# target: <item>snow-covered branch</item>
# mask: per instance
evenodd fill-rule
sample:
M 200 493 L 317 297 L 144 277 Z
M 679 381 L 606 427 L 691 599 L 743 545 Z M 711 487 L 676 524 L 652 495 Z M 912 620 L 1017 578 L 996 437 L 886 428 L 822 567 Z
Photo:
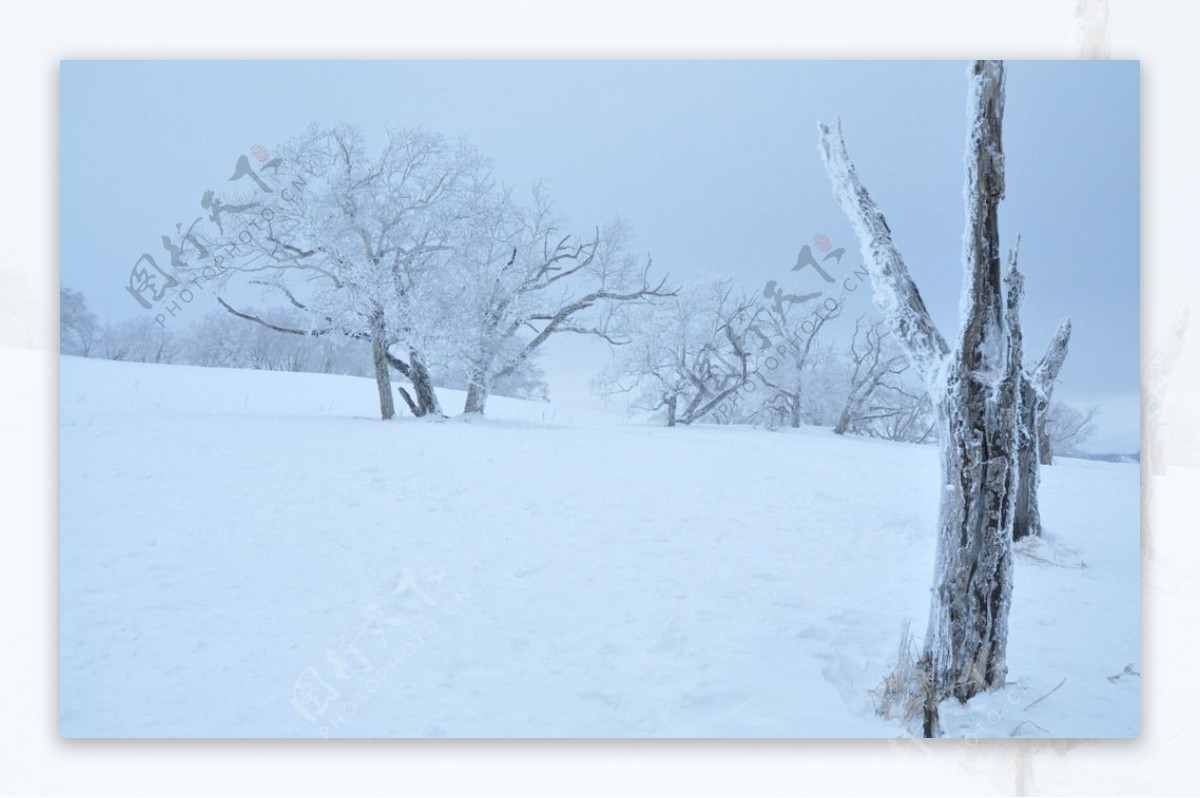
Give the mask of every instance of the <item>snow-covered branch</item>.
M 890 230 L 883 215 L 860 180 L 846 147 L 839 120 L 832 126 L 819 124 L 821 154 L 834 192 L 857 235 L 866 266 L 871 275 L 875 302 L 912 363 L 927 380 L 933 378 L 950 347 L 934 323 L 899 251 L 893 242 Z

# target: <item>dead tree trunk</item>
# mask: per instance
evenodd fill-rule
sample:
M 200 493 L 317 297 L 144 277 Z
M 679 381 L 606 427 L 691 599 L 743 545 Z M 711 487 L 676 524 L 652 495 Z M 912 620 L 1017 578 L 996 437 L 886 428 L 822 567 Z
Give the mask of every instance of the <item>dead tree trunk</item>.
M 1051 465 L 1053 461 L 1053 454 L 1050 441 L 1046 431 L 1046 416 L 1054 386 L 1067 355 L 1071 331 L 1070 319 L 1065 319 L 1060 325 L 1041 360 L 1035 368 L 1030 378 L 1036 397 L 1035 419 L 1039 462 L 1043 465 Z
M 997 207 L 1005 192 L 1001 128 L 1004 105 L 1004 67 L 1000 61 L 974 62 L 970 75 L 966 192 L 967 216 L 963 260 L 964 279 L 962 327 L 953 353 L 932 321 L 881 213 L 862 184 L 848 155 L 840 129 L 821 126 L 821 151 L 835 192 L 857 234 L 873 285 L 875 301 L 911 363 L 925 379 L 938 419 L 942 472 L 934 584 L 923 658 L 930 695 L 923 726 L 929 736 L 938 735 L 937 702 L 952 695 L 964 702 L 981 691 L 1002 687 L 1007 670 L 1006 649 L 1012 578 L 1012 523 L 1018 473 L 1016 466 L 1017 402 L 1020 380 L 1020 363 L 1014 363 L 1009 326 L 1013 310 L 1005 311 L 998 241 Z
M 1037 394 L 1027 375 L 1022 375 L 1020 402 L 1020 419 L 1018 445 L 1018 467 L 1019 473 L 1018 490 L 1014 515 L 1013 540 L 1018 541 L 1026 537 L 1041 535 L 1040 512 L 1036 493 L 1040 482 L 1038 448 Z
M 1013 530 L 1014 541 L 1043 534 L 1038 499 L 1040 481 L 1040 465 L 1052 463 L 1052 455 L 1045 429 L 1046 414 L 1055 382 L 1067 354 L 1071 330 L 1070 319 L 1062 322 L 1041 360 L 1031 373 L 1023 373 L 1021 385 L 1021 419 L 1019 437 L 1019 464 L 1020 476 Z

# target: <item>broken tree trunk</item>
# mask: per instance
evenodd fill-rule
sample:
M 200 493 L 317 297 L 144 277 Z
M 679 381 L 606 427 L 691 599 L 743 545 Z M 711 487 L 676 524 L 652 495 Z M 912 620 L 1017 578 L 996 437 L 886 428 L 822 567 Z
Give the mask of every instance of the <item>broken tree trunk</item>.
M 1071 329 L 1070 319 L 1061 323 L 1041 360 L 1031 373 L 1022 373 L 1018 464 L 1020 475 L 1013 529 L 1014 541 L 1043 534 L 1038 497 L 1040 482 L 1040 465 L 1051 463 L 1051 452 L 1045 429 L 1046 414 L 1055 381 L 1066 357 Z
M 1045 353 L 1029 377 L 1037 396 L 1037 404 L 1035 411 L 1036 430 L 1039 462 L 1044 465 L 1052 465 L 1053 455 L 1050 442 L 1046 430 L 1046 416 L 1054 386 L 1067 355 L 1071 331 L 1071 319 L 1065 319 L 1060 324 Z
M 881 213 L 859 180 L 839 129 L 821 125 L 821 150 L 833 189 L 855 230 L 872 281 L 875 302 L 911 363 L 925 379 L 937 416 L 942 472 L 935 574 L 923 662 L 931 697 L 926 708 L 925 733 L 938 734 L 937 702 L 952 695 L 964 702 L 981 691 L 1002 686 L 1007 672 L 1006 649 L 1012 578 L 1012 523 L 1018 474 L 1016 464 L 1018 392 L 1020 388 L 1020 364 L 1014 361 L 1009 331 L 1012 307 L 1006 314 L 1000 265 L 997 207 L 1004 194 L 1004 166 L 1001 131 L 1004 103 L 1004 67 L 1000 61 L 978 61 L 971 66 L 966 188 L 967 222 L 964 237 L 962 327 L 953 353 L 932 321 Z

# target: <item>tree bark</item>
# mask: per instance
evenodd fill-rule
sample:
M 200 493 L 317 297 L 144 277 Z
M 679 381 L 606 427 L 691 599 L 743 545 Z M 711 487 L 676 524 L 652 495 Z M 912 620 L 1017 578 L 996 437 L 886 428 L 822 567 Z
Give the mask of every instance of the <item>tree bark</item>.
M 1043 534 L 1038 497 L 1040 482 L 1040 465 L 1052 464 L 1052 454 L 1046 430 L 1046 414 L 1054 384 L 1067 354 L 1071 328 L 1068 318 L 1061 323 L 1041 360 L 1030 374 L 1022 373 L 1019 442 L 1019 469 L 1020 475 L 1014 519 L 1013 541 Z
M 678 397 L 675 394 L 666 399 L 667 417 L 667 427 L 675 427 L 677 422 L 676 417 Z
M 422 416 L 428 415 L 443 416 L 442 410 L 428 371 L 418 351 L 410 350 L 409 365 L 411 370 L 409 376 L 416 395 L 416 400 Z
M 379 397 L 381 417 L 385 421 L 393 418 L 395 413 L 388 362 L 386 336 L 382 311 L 376 311 L 372 316 L 370 322 L 371 342 L 375 375 Z
M 1019 386 L 1019 364 L 1013 362 L 1001 282 L 997 209 L 1004 194 L 1002 123 L 1004 100 L 1004 68 L 1000 62 L 975 62 L 971 87 L 972 124 L 968 134 L 967 177 L 967 228 L 964 237 L 964 318 L 958 346 L 948 365 L 947 389 L 940 404 L 943 427 L 943 496 L 934 592 L 926 643 L 938 698 L 953 696 L 964 702 L 982 691 L 1002 686 L 1007 672 L 1006 649 L 1012 578 L 1012 519 L 1016 489 L 1016 397 Z
M 416 397 L 415 401 L 403 388 L 397 389 L 415 417 L 422 417 L 431 413 L 439 416 L 443 415 L 437 396 L 427 369 L 416 351 L 410 349 L 410 359 L 407 363 L 385 349 L 385 357 L 388 364 L 409 379 L 413 386 Z
M 464 407 L 464 413 L 469 414 L 476 413 L 480 415 L 484 414 L 487 400 L 490 392 L 484 384 L 482 378 L 473 377 L 469 382 L 466 399 Z
M 424 414 L 403 386 L 397 386 L 397 391 L 414 417 L 419 417 Z
M 1046 415 L 1053 392 L 1053 388 L 1067 355 L 1071 331 L 1071 319 L 1065 319 L 1060 324 L 1046 351 L 1031 375 L 1030 380 L 1035 393 L 1036 403 L 1033 419 L 1040 464 L 1051 465 L 1053 461 L 1053 454 L 1050 440 L 1046 432 Z
M 1041 536 L 1041 524 L 1038 493 L 1040 483 L 1038 431 L 1037 393 L 1028 377 L 1023 374 L 1021 384 L 1020 422 L 1018 448 L 1018 462 L 1019 478 L 1013 529 L 1013 540 L 1018 541 L 1029 536 Z
M 840 435 L 844 435 L 848 428 L 850 417 L 850 406 L 848 402 L 847 405 L 844 407 L 834 428 L 834 434 Z
M 822 153 L 834 190 L 858 236 L 879 307 L 910 362 L 924 378 L 934 404 L 940 441 L 942 476 L 934 583 L 923 658 L 930 699 L 925 712 L 925 734 L 938 734 L 937 701 L 952 696 L 964 702 L 981 691 L 1002 687 L 1007 671 L 1006 650 L 1012 579 L 1012 530 L 1018 474 L 1016 463 L 1018 394 L 1020 390 L 1019 341 L 1009 337 L 1018 295 L 1012 296 L 1006 312 L 1000 266 L 997 209 L 1004 192 L 1002 125 L 1004 102 L 1004 67 L 1000 61 L 975 61 L 970 77 L 966 191 L 967 217 L 963 258 L 964 279 L 962 328 L 953 353 L 933 323 L 882 216 L 858 177 L 838 128 L 821 127 Z

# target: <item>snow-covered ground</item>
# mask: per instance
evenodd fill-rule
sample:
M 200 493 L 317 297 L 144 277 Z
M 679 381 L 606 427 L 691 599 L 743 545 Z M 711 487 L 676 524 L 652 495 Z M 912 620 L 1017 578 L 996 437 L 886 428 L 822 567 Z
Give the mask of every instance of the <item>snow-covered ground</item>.
M 61 731 L 66 736 L 862 737 L 903 735 L 902 725 L 873 715 L 870 693 L 893 663 L 903 621 L 923 631 L 932 572 L 938 469 L 934 448 L 835 436 L 827 429 L 774 432 L 745 428 L 644 426 L 592 411 L 492 398 L 487 421 L 377 421 L 374 384 L 357 378 L 118 363 L 65 357 L 61 372 Z M 1011 621 L 1008 689 L 942 710 L 948 734 L 971 736 L 1128 737 L 1139 733 L 1138 466 L 1063 459 L 1043 472 L 1042 507 L 1048 539 L 1019 550 Z M 460 394 L 445 391 L 446 409 L 461 407 Z

